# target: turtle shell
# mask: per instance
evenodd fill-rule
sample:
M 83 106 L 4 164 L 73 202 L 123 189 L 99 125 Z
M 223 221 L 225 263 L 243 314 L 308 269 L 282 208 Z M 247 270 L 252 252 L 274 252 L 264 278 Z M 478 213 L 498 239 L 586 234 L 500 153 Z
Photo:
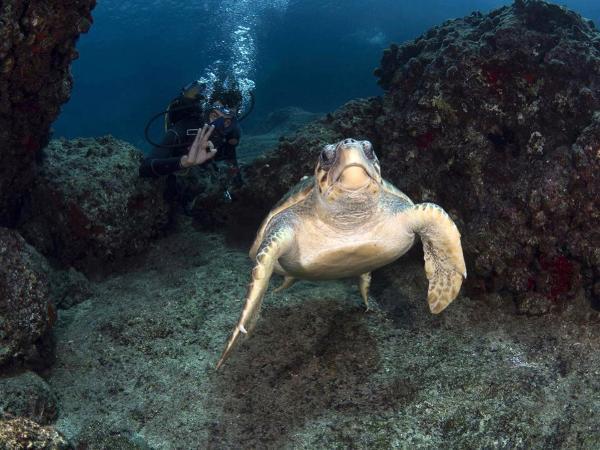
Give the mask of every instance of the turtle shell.
M 385 191 L 402 199 L 407 202 L 411 205 L 414 205 L 413 201 L 405 194 L 389 182 L 383 179 L 382 180 L 382 186 Z
M 271 221 L 273 217 L 292 206 L 301 202 L 308 196 L 314 187 L 314 176 L 305 176 L 286 193 L 275 205 L 263 221 L 258 231 L 254 242 L 250 251 L 250 256 L 253 260 L 255 258 L 259 247 L 264 237 L 264 233 L 268 225 Z
M 263 221 L 258 231 L 254 242 L 249 253 L 251 258 L 255 258 L 259 247 L 264 238 L 264 233 L 272 219 L 278 214 L 303 201 L 308 196 L 315 186 L 314 176 L 305 176 L 284 195 L 276 204 Z M 389 193 L 402 199 L 411 205 L 414 204 L 409 197 L 386 180 L 382 180 L 382 188 Z

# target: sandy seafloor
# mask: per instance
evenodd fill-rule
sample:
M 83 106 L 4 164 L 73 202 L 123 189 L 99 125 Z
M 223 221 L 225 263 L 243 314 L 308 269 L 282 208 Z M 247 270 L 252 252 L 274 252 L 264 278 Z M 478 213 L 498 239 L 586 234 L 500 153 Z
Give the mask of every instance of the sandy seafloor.
M 174 234 L 153 244 L 147 253 L 128 260 L 107 279 L 93 283 L 93 296 L 83 303 L 62 312 L 55 332 L 57 360 L 47 380 L 58 395 L 61 405 L 57 428 L 83 448 L 141 448 L 164 449 L 227 448 L 374 448 L 600 448 L 600 321 L 576 303 L 566 315 L 535 318 L 514 315 L 509 302 L 496 295 L 476 300 L 461 295 L 442 315 L 431 316 L 425 300 L 427 285 L 418 249 L 387 269 L 375 273 L 371 294 L 374 311 L 365 313 L 356 283 L 350 280 L 315 283 L 302 281 L 281 294 L 267 293 L 257 329 L 217 373 L 214 368 L 225 341 L 240 312 L 251 266 L 245 246 L 229 246 L 223 235 L 195 231 L 184 219 Z

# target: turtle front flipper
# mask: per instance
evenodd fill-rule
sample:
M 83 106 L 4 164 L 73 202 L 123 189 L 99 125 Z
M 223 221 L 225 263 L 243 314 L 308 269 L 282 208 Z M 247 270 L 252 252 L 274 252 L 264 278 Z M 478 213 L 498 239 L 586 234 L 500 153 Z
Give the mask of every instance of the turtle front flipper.
M 256 257 L 256 263 L 252 271 L 252 280 L 247 289 L 245 304 L 239 320 L 237 324 L 229 338 L 225 348 L 215 368 L 219 369 L 236 345 L 239 340 L 241 334 L 246 334 L 254 328 L 263 298 L 273 272 L 275 264 L 279 258 L 289 247 L 293 239 L 293 233 L 292 228 L 287 227 L 269 232 L 259 247 Z
M 457 296 L 463 280 L 467 275 L 459 232 L 455 224 L 446 212 L 440 207 L 432 203 L 425 203 L 412 206 L 404 210 L 401 216 L 406 220 L 409 229 L 420 236 L 423 245 L 426 275 L 429 281 L 428 296 L 428 301 L 431 312 L 437 314 L 444 310 Z

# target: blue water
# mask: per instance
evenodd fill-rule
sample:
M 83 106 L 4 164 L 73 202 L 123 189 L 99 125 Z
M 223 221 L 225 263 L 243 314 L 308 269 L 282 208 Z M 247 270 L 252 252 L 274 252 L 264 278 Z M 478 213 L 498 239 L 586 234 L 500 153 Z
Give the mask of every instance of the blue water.
M 256 95 L 256 109 L 244 124 L 249 130 L 271 110 L 291 105 L 318 112 L 330 111 L 353 98 L 380 94 L 372 72 L 379 62 L 382 50 L 392 42 L 403 42 L 450 18 L 461 17 L 475 10 L 485 12 L 512 2 L 496 0 L 422 0 L 418 2 L 395 0 L 220 0 L 100 0 L 94 12 L 94 27 L 77 43 L 81 57 L 72 67 L 75 83 L 72 97 L 54 126 L 54 136 L 72 137 L 111 134 L 145 148 L 143 129 L 147 120 L 153 113 L 161 111 L 185 83 L 201 77 L 208 78 L 220 70 L 228 72 Z M 600 0 L 570 0 L 561 3 L 600 24 Z

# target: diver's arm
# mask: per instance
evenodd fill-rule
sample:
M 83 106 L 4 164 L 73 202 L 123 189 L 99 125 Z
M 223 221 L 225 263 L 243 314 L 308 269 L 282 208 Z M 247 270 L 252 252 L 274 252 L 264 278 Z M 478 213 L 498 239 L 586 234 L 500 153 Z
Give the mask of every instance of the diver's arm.
M 149 155 L 146 156 L 142 161 L 139 168 L 139 176 L 146 178 L 157 178 L 161 176 L 168 175 L 180 169 L 180 156 L 174 156 L 174 152 L 173 148 L 154 147 Z M 180 140 L 179 132 L 171 127 L 167 132 L 161 143 L 168 146 L 177 144 Z
M 140 177 L 149 178 L 156 178 L 173 173 L 181 169 L 181 157 L 158 158 L 149 156 L 143 160 L 139 168 L 139 173 Z
M 194 141 L 190 147 L 186 155 L 173 157 L 169 149 L 155 148 L 152 154 L 143 160 L 139 169 L 139 173 L 141 177 L 156 178 L 160 176 L 168 175 L 179 170 L 202 164 L 214 157 L 216 153 L 213 143 L 208 140 L 215 127 L 205 124 L 198 132 Z M 166 140 L 170 139 L 168 136 L 175 133 L 168 133 Z

